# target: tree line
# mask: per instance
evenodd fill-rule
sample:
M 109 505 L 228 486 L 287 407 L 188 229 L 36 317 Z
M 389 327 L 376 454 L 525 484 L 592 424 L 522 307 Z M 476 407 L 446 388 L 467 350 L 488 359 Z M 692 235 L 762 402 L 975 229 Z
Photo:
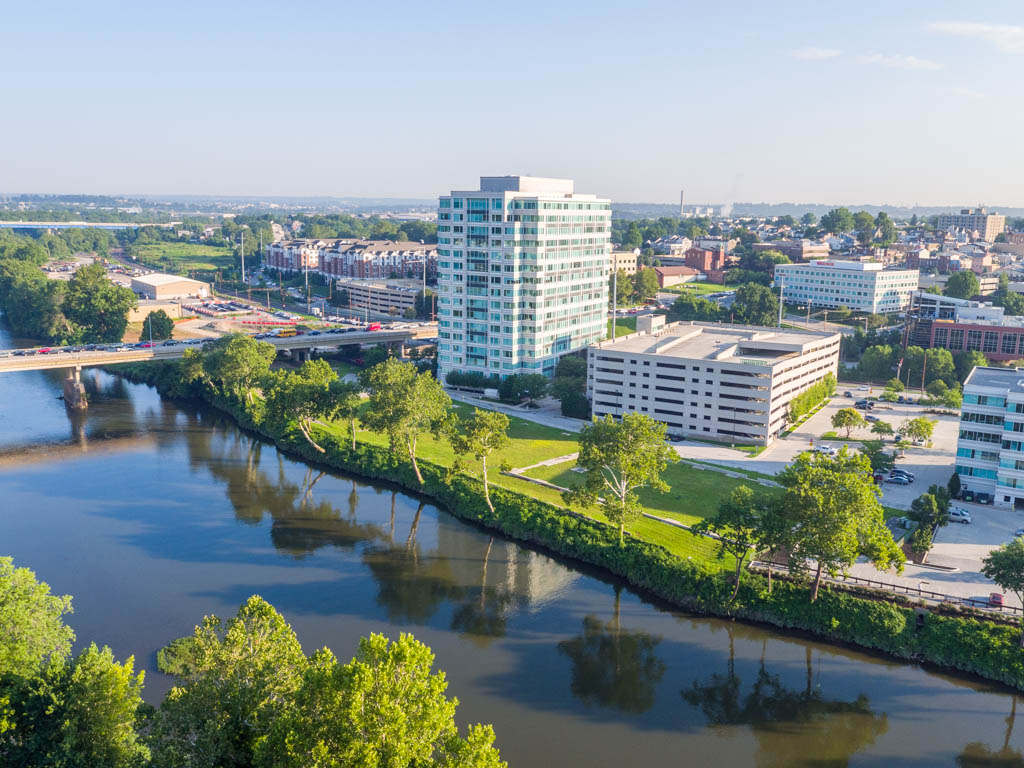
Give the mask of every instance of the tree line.
M 10 557 L 0 557 L 0 724 L 0 761 L 3 765 L 60 768 L 176 768 L 180 766 L 236 766 L 240 768 L 308 768 L 314 766 L 434 766 L 438 768 L 498 768 L 502 765 L 491 726 L 473 725 L 462 738 L 454 719 L 459 700 L 447 697 L 445 673 L 433 669 L 435 658 L 429 647 L 404 632 L 395 642 L 377 633 L 361 639 L 354 658 L 344 664 L 326 647 L 307 657 L 291 627 L 271 605 L 254 594 L 230 620 L 207 615 L 191 635 L 173 641 L 158 653 L 158 667 L 174 679 L 174 685 L 157 708 L 143 702 L 144 673 L 135 671 L 133 656 L 119 662 L 109 647 L 91 644 L 72 657 L 73 630 L 63 622 L 71 610 L 71 596 L 57 596 L 27 568 L 16 568 Z

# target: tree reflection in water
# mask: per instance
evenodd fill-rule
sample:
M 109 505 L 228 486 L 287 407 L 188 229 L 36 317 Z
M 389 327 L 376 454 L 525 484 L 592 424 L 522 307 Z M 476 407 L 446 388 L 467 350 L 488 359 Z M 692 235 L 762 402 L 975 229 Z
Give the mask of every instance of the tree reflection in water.
M 1010 748 L 1009 744 L 1015 720 L 1017 696 L 1011 696 L 1011 711 L 1005 721 L 1007 725 L 1003 744 L 1000 750 L 994 750 L 979 742 L 969 743 L 956 758 L 956 763 L 959 768 L 1024 768 L 1024 754 L 1019 750 Z
M 786 766 L 846 766 L 852 756 L 871 745 L 889 729 L 886 714 L 874 714 L 865 695 L 860 695 L 851 701 L 829 700 L 813 682 L 811 646 L 806 646 L 806 678 L 803 688 L 787 688 L 779 676 L 768 673 L 765 661 L 766 640 L 762 646 L 762 656 L 757 674 L 747 693 L 735 669 L 734 629 L 728 625 L 729 655 L 726 674 L 714 673 L 705 681 L 697 681 L 680 693 L 687 703 L 700 708 L 712 727 L 751 726 L 758 742 L 755 764 L 761 768 L 782 768 Z
M 638 714 L 648 711 L 654 704 L 656 686 L 665 673 L 666 666 L 654 653 L 661 638 L 642 632 L 623 630 L 620 623 L 621 586 L 616 585 L 613 621 L 606 624 L 594 616 L 583 617 L 583 635 L 559 643 L 559 651 L 569 657 L 572 662 L 571 692 L 585 704 L 617 709 L 629 713 Z
M 495 538 L 491 536 L 488 541 L 482 558 L 479 595 L 473 596 L 474 589 L 465 589 L 467 599 L 455 608 L 451 623 L 452 629 L 466 635 L 479 644 L 487 645 L 492 639 L 505 636 L 507 625 L 507 610 L 518 601 L 516 597 L 507 586 L 487 586 L 487 568 Z

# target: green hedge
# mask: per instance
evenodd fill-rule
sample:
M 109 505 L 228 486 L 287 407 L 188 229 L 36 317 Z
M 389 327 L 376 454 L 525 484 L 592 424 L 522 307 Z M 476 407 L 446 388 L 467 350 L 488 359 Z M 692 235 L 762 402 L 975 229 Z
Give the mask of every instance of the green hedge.
M 823 586 L 817 601 L 810 603 L 808 584 L 776 578 L 770 595 L 764 576 L 747 572 L 735 603 L 728 603 L 731 587 L 728 574 L 707 569 L 700 563 L 680 558 L 659 546 L 629 536 L 620 548 L 615 528 L 514 491 L 492 486 L 493 513 L 483 500 L 481 481 L 464 475 L 450 475 L 448 469 L 425 460 L 419 462 L 425 483 L 420 486 L 410 465 L 382 447 L 361 444 L 353 451 L 345 440 L 327 436 L 321 442 L 327 453 L 316 452 L 295 429 L 272 437 L 283 451 L 308 461 L 377 480 L 390 482 L 433 498 L 455 516 L 612 573 L 636 587 L 673 604 L 702 613 L 754 621 L 786 629 L 809 632 L 826 639 L 885 652 L 897 657 L 928 662 L 1024 689 L 1024 653 L 1019 646 L 1021 630 L 1013 625 L 921 611 L 922 625 L 917 627 L 918 613 L 905 597 L 885 594 L 881 599 L 860 597 L 846 589 Z M 162 393 L 183 392 L 172 365 L 141 364 L 122 367 L 117 372 L 158 387 Z M 244 427 L 254 428 L 245 411 L 206 392 L 205 400 L 232 413 Z

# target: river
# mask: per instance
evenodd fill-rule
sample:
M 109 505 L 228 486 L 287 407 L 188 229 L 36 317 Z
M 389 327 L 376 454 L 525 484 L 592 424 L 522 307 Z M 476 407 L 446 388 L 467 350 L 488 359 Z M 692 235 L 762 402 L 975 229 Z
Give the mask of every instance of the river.
M 493 722 L 502 754 L 511 766 L 945 766 L 1024 766 L 1024 725 L 1014 730 L 1017 696 L 995 687 L 763 629 L 672 611 L 599 574 L 476 529 L 403 492 L 310 468 L 241 432 L 218 413 L 163 401 L 154 391 L 95 370 L 83 375 L 92 402 L 87 414 L 71 418 L 60 401 L 60 372 L 0 374 L 0 553 L 33 570 L 57 592 L 73 594 L 75 611 L 68 619 L 81 643 L 109 644 L 120 658 L 131 654 L 146 673 L 146 699 L 157 704 L 171 682 L 154 668 L 157 649 L 190 630 L 207 613 L 228 617 L 254 592 L 271 601 L 292 625 L 307 652 L 329 645 L 342 660 L 351 657 L 360 635 L 411 632 L 432 647 L 460 703 L 458 722 Z M 0 329 L 0 349 L 16 343 Z

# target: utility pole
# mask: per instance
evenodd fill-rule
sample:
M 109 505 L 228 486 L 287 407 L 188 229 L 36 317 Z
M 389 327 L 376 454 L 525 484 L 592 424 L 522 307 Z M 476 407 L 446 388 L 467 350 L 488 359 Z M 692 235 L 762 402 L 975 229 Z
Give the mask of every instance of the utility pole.
M 617 270 L 613 270 L 613 285 L 612 312 L 611 337 L 614 342 L 616 335 L 617 303 Z
M 923 363 L 921 381 L 921 390 L 923 396 L 925 387 L 925 377 L 927 362 L 926 350 L 924 350 L 923 359 Z
M 779 285 L 780 289 L 779 300 L 778 323 L 778 327 L 781 328 L 782 324 L 784 304 L 784 277 L 780 277 L 780 283 Z
M 241 270 L 242 280 L 244 284 L 246 281 L 245 272 L 244 249 L 244 229 L 240 230 L 241 238 L 241 245 L 240 249 L 241 255 Z

